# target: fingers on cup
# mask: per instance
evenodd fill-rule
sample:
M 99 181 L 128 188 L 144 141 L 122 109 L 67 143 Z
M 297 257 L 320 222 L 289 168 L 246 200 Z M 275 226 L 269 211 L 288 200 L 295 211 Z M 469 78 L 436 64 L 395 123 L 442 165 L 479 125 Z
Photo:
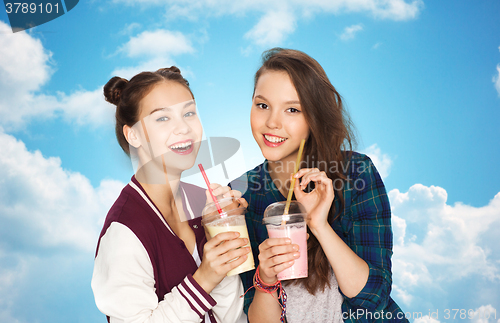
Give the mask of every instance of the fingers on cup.
M 229 250 L 220 257 L 223 257 L 223 262 L 227 262 L 237 258 L 240 257 L 247 255 L 250 253 L 251 249 L 250 247 L 242 247 L 238 248 Z
M 237 258 L 232 258 L 224 264 L 224 268 L 226 272 L 226 274 L 231 270 L 232 270 L 244 263 L 247 259 L 248 258 L 248 254 L 249 253 L 238 256 Z
M 271 268 L 273 272 L 275 275 L 292 266 L 293 266 L 294 262 L 294 260 L 292 260 L 290 261 L 281 263 Z
M 223 195 L 225 197 L 226 197 L 225 194 L 231 191 L 230 187 L 228 186 L 222 186 L 217 184 L 218 186 L 217 188 L 213 189 L 212 193 L 216 196 Z
M 237 238 L 239 239 L 225 240 L 225 242 L 218 245 L 214 248 L 208 250 L 204 255 L 204 257 L 207 261 L 211 269 L 218 274 L 226 275 L 231 270 L 242 264 L 247 258 L 252 249 L 248 246 L 244 246 L 248 244 L 248 239 L 244 238 Z
M 223 197 L 224 196 L 226 198 L 232 197 L 237 199 L 241 198 L 242 194 L 240 191 L 236 190 L 229 190 L 228 192 L 224 193 Z
M 222 267 L 225 273 L 226 273 L 244 263 L 248 259 L 248 255 L 251 251 L 251 248 L 247 246 L 248 247 L 241 247 L 236 249 L 232 249 L 221 255 L 220 256 L 221 267 Z
M 221 247 L 222 252 L 226 252 L 232 249 L 240 248 L 244 246 L 248 245 L 249 242 L 247 238 L 237 238 L 239 239 L 229 240 L 224 243 L 219 245 L 220 249 Z
M 279 245 L 273 246 L 269 248 L 261 250 L 258 257 L 260 262 L 265 262 L 269 260 L 274 265 L 294 259 L 299 257 L 295 257 L 299 249 L 298 245 L 293 245 L 289 244 L 287 245 Z
M 273 256 L 292 253 L 298 251 L 298 245 L 294 244 L 295 245 L 289 244 L 285 245 L 281 245 L 273 246 L 267 250 Z
M 294 264 L 294 261 L 300 257 L 299 251 L 294 253 L 289 253 L 276 256 L 261 261 L 262 268 L 267 276 L 274 276 L 280 272 L 290 267 Z
M 239 199 L 238 197 L 238 202 L 239 202 L 241 207 L 245 207 L 246 208 L 248 207 L 248 203 L 245 198 L 240 197 Z
M 205 249 L 211 249 L 216 247 L 220 245 L 225 241 L 230 241 L 236 239 L 240 236 L 239 232 L 233 231 L 229 231 L 231 232 L 223 232 L 219 233 L 210 239 L 205 245 Z
M 223 241 L 230 240 L 234 240 L 240 237 L 240 233 L 236 231 L 228 231 L 226 232 L 221 232 L 216 235 L 215 238 L 218 238 L 221 242 Z
M 217 183 L 210 183 L 210 189 L 215 190 L 220 187 L 221 187 L 221 185 Z
M 217 196 L 217 194 L 216 192 L 219 187 L 221 187 L 221 185 L 217 183 L 210 183 L 209 189 L 205 190 L 206 197 L 207 201 L 207 203 L 213 203 L 212 195 L 213 193 L 213 196 Z M 212 194 L 210 193 L 211 190 Z
M 259 250 L 262 251 L 270 248 L 274 246 L 281 245 L 286 245 L 291 244 L 291 239 L 287 238 L 269 238 L 259 245 Z

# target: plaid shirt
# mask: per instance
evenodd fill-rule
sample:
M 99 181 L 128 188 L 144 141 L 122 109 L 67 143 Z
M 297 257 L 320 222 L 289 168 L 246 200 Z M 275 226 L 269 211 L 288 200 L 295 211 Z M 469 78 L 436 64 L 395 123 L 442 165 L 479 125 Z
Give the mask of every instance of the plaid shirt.
M 393 236 L 391 226 L 391 212 L 388 197 L 383 183 L 379 174 L 371 161 L 367 156 L 353 152 L 350 164 L 341 165 L 349 168 L 344 170 L 348 180 L 344 184 L 343 194 L 345 202 L 339 217 L 331 225 L 338 236 L 360 257 L 369 265 L 369 276 L 365 286 L 356 297 L 348 298 L 344 295 L 344 301 L 342 305 L 342 314 L 345 322 L 385 322 L 390 321 L 407 322 L 402 311 L 390 296 L 392 282 L 391 263 Z M 249 204 L 247 216 L 247 223 L 252 250 L 256 264 L 258 266 L 258 246 L 269 237 L 266 228 L 262 223 L 263 214 L 267 206 L 275 202 L 287 200 L 274 185 L 268 172 L 266 159 L 264 163 L 249 171 L 237 179 L 230 183 L 231 188 L 246 191 L 243 196 Z M 252 286 L 255 270 L 240 274 L 246 291 Z M 246 292 L 244 310 L 246 314 L 254 296 L 254 288 Z M 340 207 L 340 202 L 336 197 L 334 201 L 337 211 Z

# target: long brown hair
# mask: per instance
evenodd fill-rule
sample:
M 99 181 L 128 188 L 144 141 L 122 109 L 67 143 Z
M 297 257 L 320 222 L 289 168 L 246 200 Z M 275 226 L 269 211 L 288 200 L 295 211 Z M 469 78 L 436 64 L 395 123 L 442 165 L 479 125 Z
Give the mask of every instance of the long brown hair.
M 154 72 L 142 72 L 132 77 L 129 81 L 123 78 L 116 76 L 110 79 L 103 89 L 105 100 L 117 106 L 115 114 L 116 122 L 115 130 L 118 142 L 127 155 L 130 155 L 129 145 L 123 133 L 123 126 L 127 125 L 131 127 L 139 121 L 138 119 L 140 114 L 139 104 L 142 99 L 151 92 L 158 83 L 169 81 L 176 82 L 186 87 L 194 98 L 189 86 L 189 82 L 183 78 L 179 69 L 173 65 L 169 68 L 161 68 Z
M 310 134 L 305 146 L 301 167 L 317 168 L 325 172 L 334 183 L 344 183 L 346 176 L 341 170 L 349 168 L 343 164 L 348 162 L 355 139 L 353 131 L 353 127 L 348 114 L 343 105 L 341 97 L 329 80 L 321 65 L 314 59 L 301 51 L 278 48 L 273 48 L 263 53 L 263 63 L 261 67 L 256 73 L 254 83 L 254 90 L 260 76 L 268 71 L 282 71 L 288 74 L 297 92 L 304 115 L 310 130 Z M 312 294 L 329 286 L 330 272 L 330 264 L 316 237 L 309 232 L 308 247 L 308 263 L 309 277 L 295 281 L 301 284 Z M 329 211 L 328 220 L 330 224 L 337 219 L 344 204 L 343 185 L 334 185 L 335 195 L 340 201 L 340 209 L 336 211 L 334 203 Z

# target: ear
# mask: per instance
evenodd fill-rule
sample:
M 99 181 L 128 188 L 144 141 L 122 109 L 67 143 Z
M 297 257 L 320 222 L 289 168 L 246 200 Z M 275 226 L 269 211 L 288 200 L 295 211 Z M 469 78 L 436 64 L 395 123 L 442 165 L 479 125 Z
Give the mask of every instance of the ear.
M 128 143 L 132 146 L 136 148 L 138 148 L 141 146 L 141 142 L 137 133 L 136 132 L 137 129 L 132 129 L 134 128 L 127 126 L 129 125 L 124 125 L 123 128 L 123 133 Z

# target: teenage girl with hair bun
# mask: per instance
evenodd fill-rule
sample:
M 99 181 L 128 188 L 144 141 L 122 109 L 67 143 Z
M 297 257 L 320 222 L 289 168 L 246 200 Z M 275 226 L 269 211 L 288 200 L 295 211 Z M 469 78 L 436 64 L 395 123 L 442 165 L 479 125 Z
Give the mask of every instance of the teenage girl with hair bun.
M 104 95 L 107 101 L 116 105 L 116 134 L 119 144 L 137 165 L 136 172 L 107 214 L 98 242 L 93 275 L 91 283 L 97 306 L 107 317 L 109 322 L 235 322 L 241 314 L 243 300 L 239 298 L 243 291 L 239 275 L 225 277 L 228 272 L 245 261 L 251 248 L 243 246 L 249 242 L 234 232 L 220 233 L 207 242 L 200 215 L 205 203 L 211 201 L 203 189 L 180 181 L 181 173 L 194 165 L 202 137 L 202 128 L 197 113 L 194 98 L 187 82 L 175 66 L 152 72 L 142 72 L 128 80 L 114 76 L 104 87 Z M 236 196 L 240 193 L 213 183 L 212 188 L 215 195 Z

